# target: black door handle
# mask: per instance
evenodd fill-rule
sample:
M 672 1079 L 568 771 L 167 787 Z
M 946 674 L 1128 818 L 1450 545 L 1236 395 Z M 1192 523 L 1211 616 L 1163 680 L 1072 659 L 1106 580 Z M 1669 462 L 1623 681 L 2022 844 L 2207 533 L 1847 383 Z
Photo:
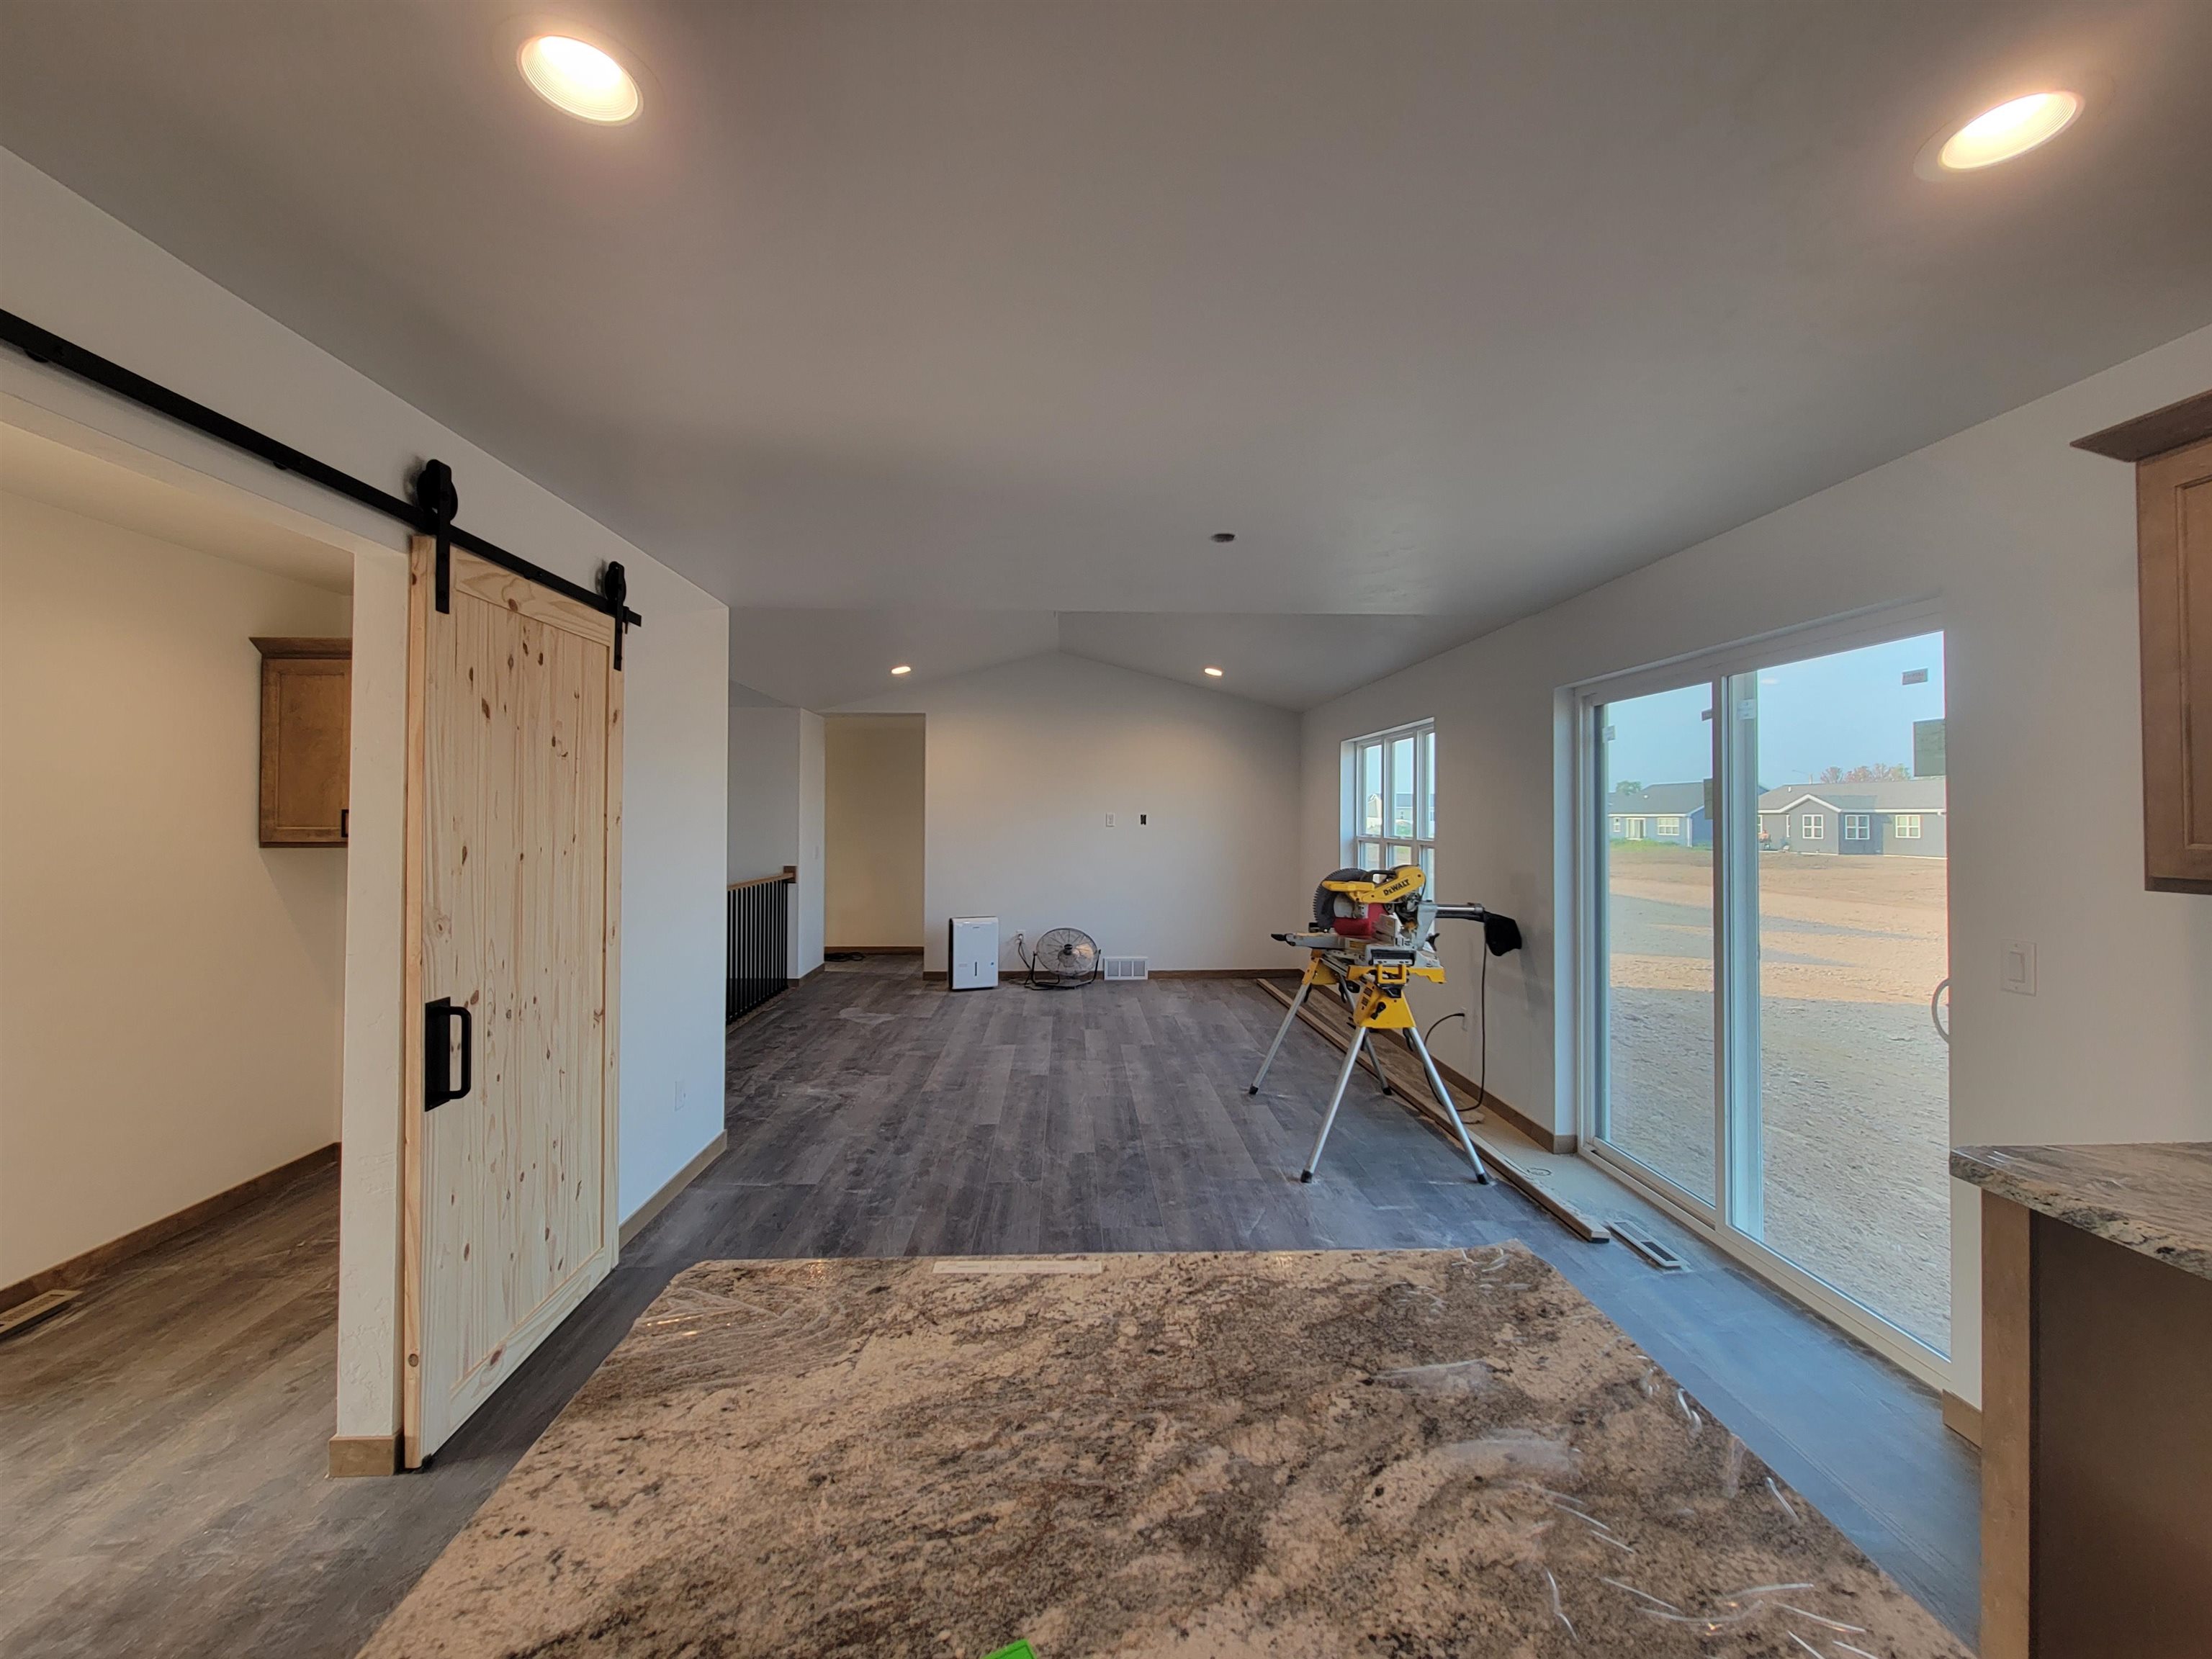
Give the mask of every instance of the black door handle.
M 469 1095 L 472 1085 L 473 1021 L 470 1008 L 441 997 L 426 1004 L 425 1050 L 426 1069 L 424 1103 L 425 1111 Z M 451 1022 L 456 1016 L 460 1021 L 460 1077 L 457 1085 L 453 1083 L 451 1056 L 452 1036 Z

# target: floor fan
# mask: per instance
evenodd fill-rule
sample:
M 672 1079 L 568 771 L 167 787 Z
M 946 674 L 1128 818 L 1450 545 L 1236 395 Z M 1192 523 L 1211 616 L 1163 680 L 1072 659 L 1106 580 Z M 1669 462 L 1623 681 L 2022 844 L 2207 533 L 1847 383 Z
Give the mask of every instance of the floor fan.
M 1079 929 L 1062 927 L 1048 931 L 1038 939 L 1035 952 L 1027 961 L 1029 983 L 1035 988 L 1071 988 L 1085 985 L 1099 976 L 1100 952 L 1095 941 Z

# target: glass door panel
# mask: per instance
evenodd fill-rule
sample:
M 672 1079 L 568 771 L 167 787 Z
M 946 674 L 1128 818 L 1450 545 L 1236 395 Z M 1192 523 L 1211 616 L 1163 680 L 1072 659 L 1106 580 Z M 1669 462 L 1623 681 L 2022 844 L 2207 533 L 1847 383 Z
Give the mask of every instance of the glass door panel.
M 1758 792 L 1754 836 L 1757 929 L 1756 1081 L 1733 1106 L 1755 1139 L 1757 1190 L 1734 1205 L 1735 1224 L 1779 1255 L 1940 1352 L 1949 1350 L 1948 1048 L 1930 1018 L 1930 1000 L 1948 975 L 1947 788 L 1943 770 L 1943 636 L 1939 633 L 1788 664 L 1731 679 L 1731 696 L 1756 703 Z
M 1598 1128 L 1601 1139 L 1707 1204 L 1716 1200 L 1714 868 L 1711 814 L 1714 753 L 1710 684 L 1604 704 L 1596 710 L 1601 814 L 1597 825 L 1602 975 Z

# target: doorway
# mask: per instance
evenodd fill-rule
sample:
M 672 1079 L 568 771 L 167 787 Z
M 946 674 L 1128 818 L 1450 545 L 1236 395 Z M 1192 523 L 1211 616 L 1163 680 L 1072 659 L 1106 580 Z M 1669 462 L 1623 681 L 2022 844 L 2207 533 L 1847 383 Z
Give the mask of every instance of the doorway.
M 7 917 L 0 984 L 0 1310 L 36 1303 L 57 1321 L 78 1318 L 152 1251 L 305 1179 L 326 1178 L 337 1157 L 349 854 L 346 836 L 346 679 L 353 623 L 350 556 L 70 441 L 76 434 L 0 423 L 0 910 Z
M 826 950 L 836 952 L 918 954 L 924 944 L 925 717 L 920 714 L 848 714 L 824 718 L 824 935 Z
M 1735 1253 L 1928 1378 L 1949 1350 L 1948 808 L 1943 635 L 1923 626 L 1901 636 L 1754 655 L 1594 688 L 1581 700 L 1586 806 L 1580 834 L 1588 932 L 1583 1074 L 1592 1154 L 1668 1202 Z

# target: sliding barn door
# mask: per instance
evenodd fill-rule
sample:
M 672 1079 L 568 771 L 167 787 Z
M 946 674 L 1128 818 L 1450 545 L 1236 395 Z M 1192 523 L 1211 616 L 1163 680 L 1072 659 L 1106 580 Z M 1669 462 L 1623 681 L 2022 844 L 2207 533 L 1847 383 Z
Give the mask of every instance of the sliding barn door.
M 404 1455 L 410 1468 L 436 1449 L 612 1267 L 616 1252 L 616 1042 L 622 677 L 612 665 L 612 621 L 596 610 L 453 549 L 447 607 L 439 609 L 432 544 L 418 539 L 411 560 L 407 1024 L 409 1090 L 404 1181 Z

